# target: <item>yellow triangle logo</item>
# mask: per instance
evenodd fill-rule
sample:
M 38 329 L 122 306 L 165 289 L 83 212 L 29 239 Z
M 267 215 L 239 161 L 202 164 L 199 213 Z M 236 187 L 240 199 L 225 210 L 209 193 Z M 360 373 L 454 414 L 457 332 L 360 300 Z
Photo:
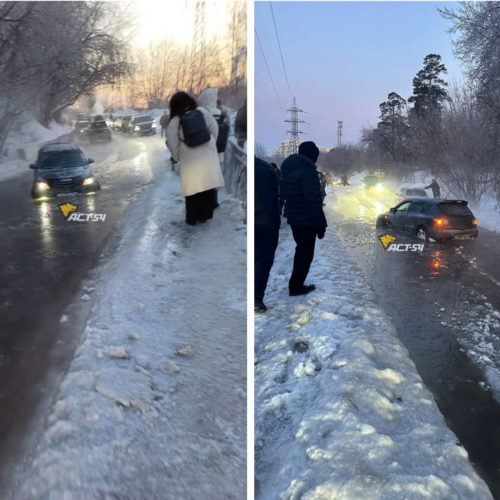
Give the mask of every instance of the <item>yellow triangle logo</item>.
M 77 206 L 71 203 L 67 202 L 59 205 L 58 206 L 62 214 L 66 219 L 70 213 L 74 212 L 77 208 Z
M 378 237 L 380 241 L 384 248 L 385 249 L 392 243 L 396 241 L 397 238 L 395 236 L 388 234 L 384 234 Z

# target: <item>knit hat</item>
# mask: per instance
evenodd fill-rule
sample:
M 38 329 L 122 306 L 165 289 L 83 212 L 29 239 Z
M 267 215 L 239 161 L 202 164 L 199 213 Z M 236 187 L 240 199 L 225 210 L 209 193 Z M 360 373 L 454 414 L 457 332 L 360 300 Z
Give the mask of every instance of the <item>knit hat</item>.
M 307 141 L 302 143 L 301 143 L 298 150 L 298 153 L 303 155 L 307 157 L 313 161 L 315 163 L 317 160 L 319 156 L 320 151 L 316 145 L 313 141 Z

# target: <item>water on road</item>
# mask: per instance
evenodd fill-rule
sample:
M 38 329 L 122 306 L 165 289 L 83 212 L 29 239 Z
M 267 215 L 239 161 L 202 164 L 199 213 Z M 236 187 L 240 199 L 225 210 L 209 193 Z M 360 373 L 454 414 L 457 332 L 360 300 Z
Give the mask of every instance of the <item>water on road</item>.
M 369 280 L 376 293 L 380 305 L 394 321 L 401 339 L 408 349 L 422 378 L 432 392 L 449 426 L 456 434 L 495 497 L 500 498 L 500 437 L 498 389 L 494 382 L 499 379 L 500 367 L 499 347 L 500 321 L 500 270 L 496 248 L 500 248 L 500 235 L 481 228 L 477 241 L 441 243 L 425 243 L 423 252 L 387 252 L 376 237 L 385 231 L 375 229 L 376 216 L 395 204 L 395 198 L 387 188 L 381 192 L 359 186 L 333 186 L 330 194 L 326 199 L 326 210 L 330 225 L 335 227 L 344 244 Z M 398 235 L 398 242 L 419 243 L 416 239 Z

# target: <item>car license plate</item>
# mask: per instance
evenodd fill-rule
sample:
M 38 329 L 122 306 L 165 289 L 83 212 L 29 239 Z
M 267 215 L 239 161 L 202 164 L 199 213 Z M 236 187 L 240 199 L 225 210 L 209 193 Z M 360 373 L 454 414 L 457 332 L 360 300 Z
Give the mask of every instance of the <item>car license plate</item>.
M 473 237 L 469 235 L 465 234 L 458 234 L 460 235 L 455 235 L 455 239 L 460 240 L 468 240 L 473 239 Z

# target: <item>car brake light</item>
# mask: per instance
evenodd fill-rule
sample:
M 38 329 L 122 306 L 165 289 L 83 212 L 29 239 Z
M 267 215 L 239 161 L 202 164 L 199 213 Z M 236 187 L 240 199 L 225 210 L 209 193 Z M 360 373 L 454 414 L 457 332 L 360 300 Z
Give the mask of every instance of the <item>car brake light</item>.
M 473 221 L 473 225 L 478 225 L 478 221 L 479 222 L 477 218 L 474 218 Z
M 447 219 L 443 218 L 434 218 L 434 224 L 439 226 L 443 226 L 448 224 L 448 223 Z

